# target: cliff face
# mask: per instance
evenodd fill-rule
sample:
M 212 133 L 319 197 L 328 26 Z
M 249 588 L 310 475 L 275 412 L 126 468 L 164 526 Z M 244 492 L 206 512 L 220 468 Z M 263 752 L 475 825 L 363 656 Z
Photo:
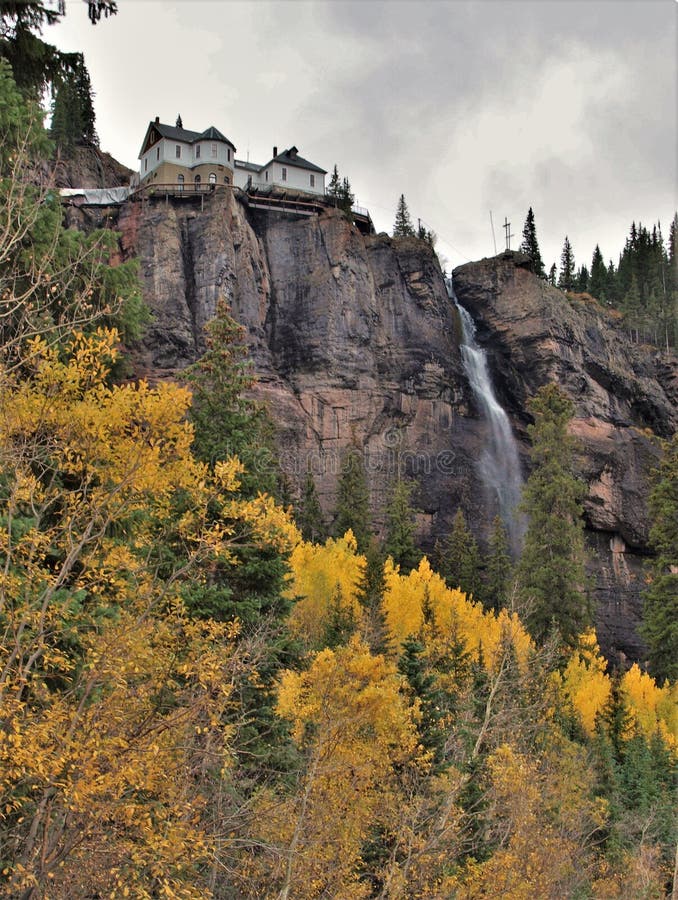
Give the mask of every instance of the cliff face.
M 434 254 L 417 240 L 392 241 L 384 236 L 363 237 L 334 209 L 318 217 L 298 218 L 250 210 L 228 193 L 207 197 L 203 211 L 193 202 L 131 201 L 122 208 L 117 224 L 125 253 L 139 255 L 146 298 L 157 314 L 138 364 L 139 371 L 154 378 L 173 374 L 198 356 L 205 322 L 212 316 L 220 293 L 226 297 L 237 319 L 246 326 L 258 380 L 257 393 L 267 402 L 278 427 L 283 467 L 294 489 L 311 468 L 326 512 L 330 517 L 343 454 L 352 443 L 364 449 L 371 480 L 372 502 L 377 523 L 382 521 L 386 490 L 399 468 L 420 480 L 421 536 L 429 544 L 434 534 L 445 531 L 459 502 L 480 492 L 473 463 L 482 446 L 484 425 L 469 409 L 456 336 L 458 322 Z
M 420 241 L 360 235 L 335 209 L 307 219 L 248 209 L 244 201 L 226 192 L 200 199 L 132 201 L 116 212 L 123 253 L 139 255 L 146 298 L 157 315 L 137 360 L 138 373 L 153 378 L 172 376 L 201 353 L 203 328 L 222 293 L 246 328 L 258 379 L 257 394 L 265 400 L 278 427 L 282 464 L 293 490 L 311 469 L 329 521 L 343 452 L 353 443 L 364 449 L 376 522 L 381 524 L 387 488 L 399 470 L 417 478 L 420 536 L 426 548 L 448 530 L 458 505 L 462 504 L 477 534 L 483 538 L 496 511 L 479 478 L 477 468 L 487 428 L 472 399 L 459 354 L 459 320 L 433 253 Z M 634 629 L 639 615 L 640 564 L 647 537 L 648 473 L 658 454 L 644 428 L 667 436 L 676 426 L 677 367 L 631 346 L 609 318 L 591 304 L 569 302 L 562 293 L 535 279 L 516 255 L 463 266 L 454 273 L 456 294 L 477 321 L 479 341 L 487 345 L 498 394 L 511 418 L 526 463 L 526 401 L 540 385 L 555 378 L 573 397 L 578 411 L 572 429 L 582 441 L 578 467 L 589 486 L 586 517 L 597 589 L 599 635 L 607 654 L 643 655 Z
M 607 654 L 622 653 L 635 659 L 643 653 L 636 631 L 641 609 L 642 565 L 648 538 L 647 499 L 650 473 L 658 459 L 657 445 L 650 435 L 670 436 L 678 425 L 678 361 L 630 343 L 610 313 L 587 300 L 568 300 L 560 291 L 533 277 L 518 254 L 507 255 L 459 267 L 454 273 L 456 295 L 478 323 L 478 339 L 486 345 L 495 379 L 519 435 L 524 438 L 527 423 L 526 402 L 543 383 L 558 382 L 575 402 L 575 416 L 570 429 L 579 441 L 578 470 L 588 486 L 585 513 L 591 557 L 591 574 L 595 577 L 598 627 Z

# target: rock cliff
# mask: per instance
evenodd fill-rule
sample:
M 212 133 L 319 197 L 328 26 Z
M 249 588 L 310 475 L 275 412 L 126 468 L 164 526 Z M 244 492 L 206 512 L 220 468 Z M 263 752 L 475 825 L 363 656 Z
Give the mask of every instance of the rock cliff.
M 294 490 L 310 467 L 329 522 L 343 453 L 351 443 L 363 448 L 370 477 L 374 521 L 381 524 L 388 485 L 400 471 L 417 479 L 420 537 L 425 548 L 448 529 L 461 503 L 482 542 L 495 512 L 492 498 L 485 496 L 477 467 L 487 427 L 473 401 L 459 353 L 460 324 L 434 254 L 422 241 L 362 235 L 334 209 L 310 218 L 250 209 L 244 194 L 223 192 L 200 198 L 134 200 L 93 217 L 120 229 L 123 255 L 139 255 L 146 298 L 157 316 L 137 357 L 137 372 L 153 379 L 172 376 L 201 353 L 203 328 L 223 294 L 246 329 L 258 379 L 257 394 L 266 401 L 278 428 L 282 465 Z M 649 472 L 658 454 L 646 430 L 667 436 L 676 427 L 677 365 L 629 344 L 610 316 L 593 304 L 571 301 L 530 274 L 517 254 L 462 266 L 454 272 L 456 295 L 476 319 L 479 340 L 487 346 L 498 393 L 510 416 L 526 463 L 526 400 L 545 382 L 555 378 L 574 398 L 578 413 L 572 427 L 582 443 L 578 466 L 589 486 L 586 513 L 596 587 L 601 642 L 608 655 L 642 656 L 635 629 L 639 613 L 640 564 L 647 538 L 646 496 Z M 85 214 L 71 210 L 74 223 Z
M 678 361 L 649 348 L 631 344 L 612 313 L 584 296 L 567 295 L 532 276 L 520 254 L 509 254 L 460 267 L 453 272 L 456 294 L 477 322 L 479 342 L 485 342 L 494 379 L 506 407 L 510 410 L 517 434 L 524 439 L 527 422 L 526 402 L 542 384 L 555 380 L 573 399 L 576 413 L 570 429 L 579 442 L 578 471 L 588 486 L 585 513 L 595 587 L 599 633 L 606 652 L 636 658 L 643 654 L 636 630 L 641 610 L 642 562 L 648 539 L 647 499 L 650 473 L 659 456 L 652 434 L 669 437 L 678 426 Z

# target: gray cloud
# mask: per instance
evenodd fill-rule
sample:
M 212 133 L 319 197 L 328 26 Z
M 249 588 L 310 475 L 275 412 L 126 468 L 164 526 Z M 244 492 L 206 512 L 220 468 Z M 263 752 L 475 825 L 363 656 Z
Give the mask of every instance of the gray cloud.
M 676 4 L 668 0 L 565 0 L 478 0 L 469 3 L 444 0 L 345 2 L 136 2 L 122 5 L 116 19 L 92 28 L 74 21 L 61 27 L 65 40 L 84 48 L 97 88 L 98 125 L 103 144 L 132 163 L 147 121 L 156 113 L 167 119 L 181 110 L 186 125 L 216 124 L 237 143 L 240 155 L 263 160 L 273 145 L 297 144 L 305 155 L 329 169 L 336 161 L 381 228 L 390 229 L 397 197 L 404 191 L 412 212 L 439 232 L 453 263 L 493 252 L 488 214 L 492 208 L 497 221 L 508 215 L 519 234 L 528 205 L 534 206 L 544 257 L 556 258 L 566 232 L 585 261 L 597 240 L 607 255 L 618 253 L 631 219 L 669 219 L 676 202 Z

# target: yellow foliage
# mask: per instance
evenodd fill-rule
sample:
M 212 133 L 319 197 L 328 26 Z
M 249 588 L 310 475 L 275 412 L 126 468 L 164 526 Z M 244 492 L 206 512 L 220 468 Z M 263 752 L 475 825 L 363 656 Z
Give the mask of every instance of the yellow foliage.
M 557 677 L 562 689 L 579 715 L 586 732 L 590 735 L 594 733 L 596 717 L 601 713 L 610 697 L 611 686 L 610 679 L 605 670 L 607 665 L 597 643 L 595 631 L 592 629 L 581 636 L 579 649 L 574 650 L 562 675 Z M 677 686 L 668 684 L 660 688 L 654 679 L 634 664 L 622 677 L 621 686 L 635 725 L 648 737 L 658 730 L 669 747 L 677 748 L 678 724 Z M 633 733 L 631 728 L 627 737 Z
M 356 599 L 356 590 L 365 569 L 366 562 L 364 556 L 358 554 L 356 540 L 350 530 L 341 538 L 329 538 L 323 546 L 299 541 L 292 552 L 290 561 L 292 576 L 289 592 L 291 596 L 301 598 L 295 605 L 290 618 L 290 625 L 293 631 L 304 637 L 311 646 L 318 644 L 323 633 L 331 600 L 336 596 L 337 588 L 341 589 L 341 603 L 353 608 L 357 616 L 359 612 L 359 605 Z
M 562 675 L 559 679 L 564 693 L 569 698 L 580 717 L 583 725 L 589 735 L 594 733 L 596 718 L 608 701 L 610 694 L 610 680 L 606 673 L 607 664 L 600 651 L 596 638 L 595 631 L 592 629 L 581 636 L 579 647 L 574 650 Z
M 403 576 L 389 559 L 385 568 L 386 589 L 384 603 L 389 631 L 400 642 L 411 634 L 419 634 L 424 624 L 424 611 L 428 608 L 434 620 L 433 634 L 437 631 L 443 636 L 453 632 L 464 641 L 467 648 L 476 659 L 482 653 L 486 667 L 491 670 L 495 667 L 507 636 L 511 638 L 519 661 L 523 663 L 531 646 L 531 640 L 516 615 L 503 609 L 498 615 L 484 611 L 480 603 L 469 600 L 460 590 L 448 588 L 443 578 L 432 570 L 428 560 L 424 557 L 417 568 Z
M 0 896 L 17 897 L 30 887 L 55 897 L 99 895 L 180 898 L 207 897 L 202 870 L 213 863 L 215 849 L 209 811 L 212 795 L 229 776 L 230 733 L 223 725 L 235 674 L 249 664 L 233 652 L 239 625 L 188 619 L 179 600 L 182 585 L 229 561 L 235 523 L 247 526 L 245 538 L 287 547 L 298 537 L 286 514 L 264 495 L 248 502 L 233 499 L 242 467 L 236 459 L 218 464 L 214 476 L 190 454 L 194 432 L 184 418 L 191 398 L 186 390 L 170 384 L 109 386 L 106 380 L 117 342 L 116 332 L 101 330 L 87 336 L 78 333 L 59 350 L 36 338 L 30 346 L 30 363 L 20 376 L 0 371 L 0 561 L 0 775 L 0 826 L 6 865 L 0 877 Z
M 472 860 L 448 882 L 451 895 L 459 898 L 500 897 L 510 900 L 532 900 L 537 897 L 572 897 L 579 888 L 586 885 L 587 874 L 583 865 L 585 839 L 606 823 L 606 807 L 591 798 L 592 776 L 587 772 L 583 751 L 563 741 L 540 759 L 520 753 L 508 745 L 499 746 L 488 761 L 488 780 L 485 798 L 487 806 L 486 820 L 487 838 L 497 844 L 492 856 L 482 864 Z
M 622 687 L 628 702 L 629 708 L 639 728 L 648 736 L 659 730 L 666 743 L 678 750 L 678 685 L 666 683 L 661 689 L 652 677 L 643 671 L 635 663 L 622 677 Z
M 259 816 L 261 845 L 279 847 L 279 864 L 254 865 L 247 871 L 251 886 L 247 897 L 276 896 L 281 885 L 297 900 L 330 895 L 351 900 L 370 895 L 366 884 L 358 882 L 360 852 L 372 828 L 395 819 L 400 810 L 394 795 L 396 768 L 426 766 L 419 752 L 414 710 L 408 706 L 395 667 L 381 656 L 374 657 L 357 637 L 346 646 L 317 653 L 306 673 L 288 672 L 282 677 L 278 697 L 278 713 L 292 724 L 294 740 L 308 757 L 306 772 L 296 796 L 288 797 L 266 793 L 260 797 Z

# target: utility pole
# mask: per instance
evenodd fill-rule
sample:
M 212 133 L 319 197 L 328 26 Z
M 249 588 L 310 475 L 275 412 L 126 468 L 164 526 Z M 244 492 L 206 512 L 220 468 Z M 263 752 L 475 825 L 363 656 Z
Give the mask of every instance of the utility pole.
M 493 222 L 492 210 L 489 210 L 489 214 L 491 225 L 492 235 L 493 239 L 494 251 L 495 257 L 497 254 L 497 250 L 495 234 Z
M 514 235 L 510 231 L 510 227 L 511 227 L 510 223 L 505 216 L 505 222 L 503 226 L 506 234 L 506 250 L 511 250 L 510 243 L 511 239 Z

